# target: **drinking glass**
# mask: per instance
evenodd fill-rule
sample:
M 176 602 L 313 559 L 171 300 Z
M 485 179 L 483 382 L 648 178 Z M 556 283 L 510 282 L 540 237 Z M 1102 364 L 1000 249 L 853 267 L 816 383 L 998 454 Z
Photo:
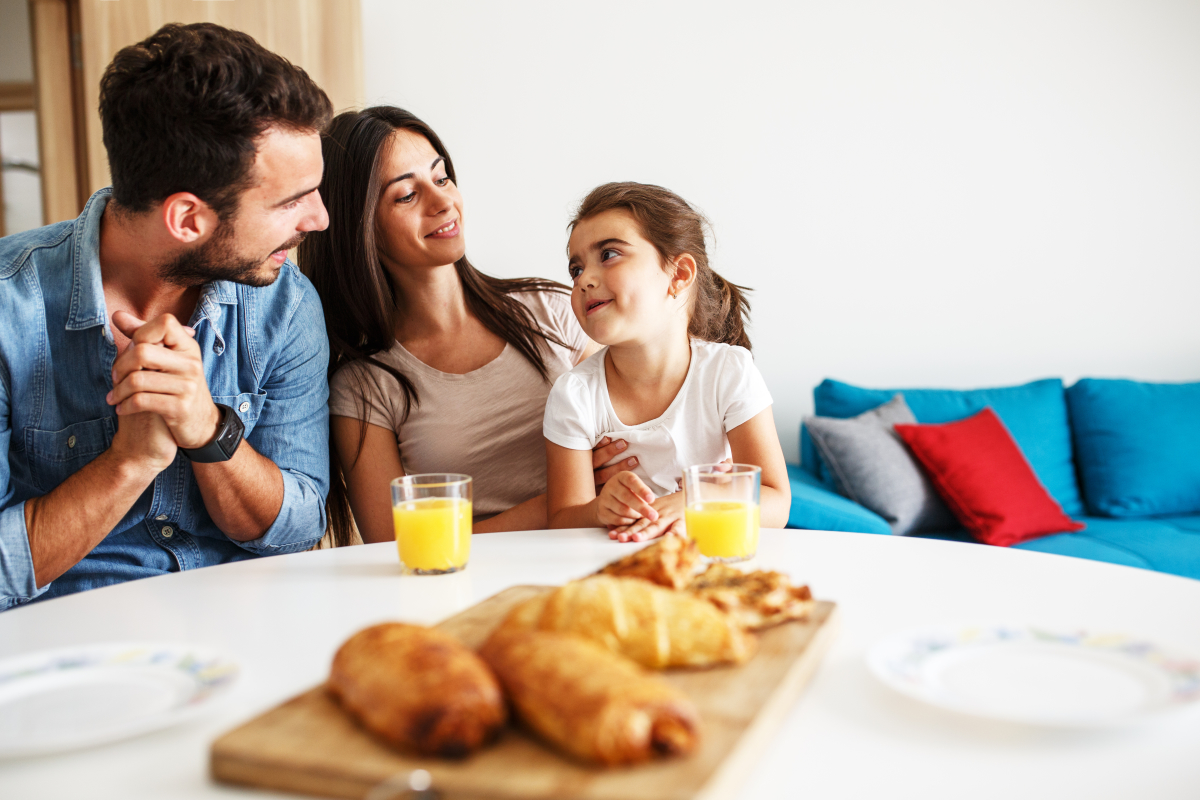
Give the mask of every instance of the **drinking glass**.
M 400 561 L 408 574 L 429 575 L 455 572 L 465 568 L 468 561 L 472 528 L 472 480 L 470 476 L 459 474 L 430 473 L 401 476 L 391 482 L 394 524 Z
M 755 465 L 720 463 L 691 466 L 685 469 L 683 475 L 687 535 L 697 542 L 701 554 L 713 560 L 728 562 L 742 561 L 755 556 L 759 539 L 760 511 L 761 469 Z

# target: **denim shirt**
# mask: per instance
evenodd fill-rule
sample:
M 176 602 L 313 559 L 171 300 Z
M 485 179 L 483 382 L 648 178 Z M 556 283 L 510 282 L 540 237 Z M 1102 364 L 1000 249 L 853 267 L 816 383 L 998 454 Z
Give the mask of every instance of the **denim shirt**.
M 182 453 L 160 473 L 113 530 L 84 559 L 44 588 L 36 585 L 25 521 L 25 500 L 48 493 L 110 446 L 119 423 L 113 407 L 105 401 L 117 352 L 108 323 L 98 252 L 101 217 L 111 191 L 105 188 L 91 197 L 79 218 L 0 239 L 0 611 L 40 596 L 55 596 L 134 579 L 266 555 L 310 549 L 325 532 L 325 500 L 329 485 L 327 387 L 328 343 L 320 301 L 312 285 L 289 260 L 272 286 L 254 287 L 219 280 L 204 286 L 191 321 L 203 358 L 205 376 L 214 401 L 232 407 L 244 423 L 246 441 L 281 469 L 285 496 L 276 520 L 260 538 L 243 543 L 229 538 L 212 522 L 187 459 Z

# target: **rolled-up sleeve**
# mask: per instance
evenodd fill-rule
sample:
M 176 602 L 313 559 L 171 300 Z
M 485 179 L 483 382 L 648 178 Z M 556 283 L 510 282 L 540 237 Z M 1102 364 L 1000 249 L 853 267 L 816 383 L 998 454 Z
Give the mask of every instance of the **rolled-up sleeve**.
M 259 539 L 238 543 L 246 550 L 262 555 L 288 553 L 309 549 L 324 535 L 326 524 L 325 504 L 329 486 L 328 367 L 329 347 L 321 304 L 314 288 L 307 281 L 296 308 L 289 314 L 286 332 L 273 333 L 283 338 L 273 344 L 274 362 L 262 385 L 267 396 L 257 423 L 247 440 L 259 453 L 273 461 L 281 469 L 284 485 L 283 503 L 276 520 Z
M 0 375 L 0 611 L 29 601 L 43 593 L 49 587 L 37 588 L 25 521 L 24 501 L 14 502 L 14 490 L 9 461 L 9 451 L 12 433 L 10 400 L 8 386 Z

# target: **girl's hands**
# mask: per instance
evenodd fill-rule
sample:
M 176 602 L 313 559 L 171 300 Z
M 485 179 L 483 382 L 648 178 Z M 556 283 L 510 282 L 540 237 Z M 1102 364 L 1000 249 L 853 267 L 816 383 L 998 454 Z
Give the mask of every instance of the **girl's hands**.
M 652 505 L 657 514 L 657 519 L 652 519 L 647 515 L 629 524 L 611 528 L 609 532 L 610 538 L 623 542 L 640 542 L 661 536 L 672 531 L 681 535 L 685 534 L 685 515 L 684 496 L 682 491 L 657 498 Z
M 658 513 L 654 507 L 655 499 L 653 492 L 632 472 L 624 471 L 618 473 L 606 482 L 597 499 L 597 513 L 600 523 L 610 528 L 631 525 L 642 519 L 648 518 L 654 520 L 658 519 Z

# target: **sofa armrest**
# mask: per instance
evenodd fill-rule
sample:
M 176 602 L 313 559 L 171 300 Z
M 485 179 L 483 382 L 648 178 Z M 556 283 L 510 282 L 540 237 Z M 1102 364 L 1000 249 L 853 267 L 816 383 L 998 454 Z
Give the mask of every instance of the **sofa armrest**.
M 880 516 L 824 487 L 819 480 L 797 465 L 787 464 L 791 490 L 791 503 L 787 528 L 793 528 L 868 533 L 891 535 L 891 529 L 888 523 Z

